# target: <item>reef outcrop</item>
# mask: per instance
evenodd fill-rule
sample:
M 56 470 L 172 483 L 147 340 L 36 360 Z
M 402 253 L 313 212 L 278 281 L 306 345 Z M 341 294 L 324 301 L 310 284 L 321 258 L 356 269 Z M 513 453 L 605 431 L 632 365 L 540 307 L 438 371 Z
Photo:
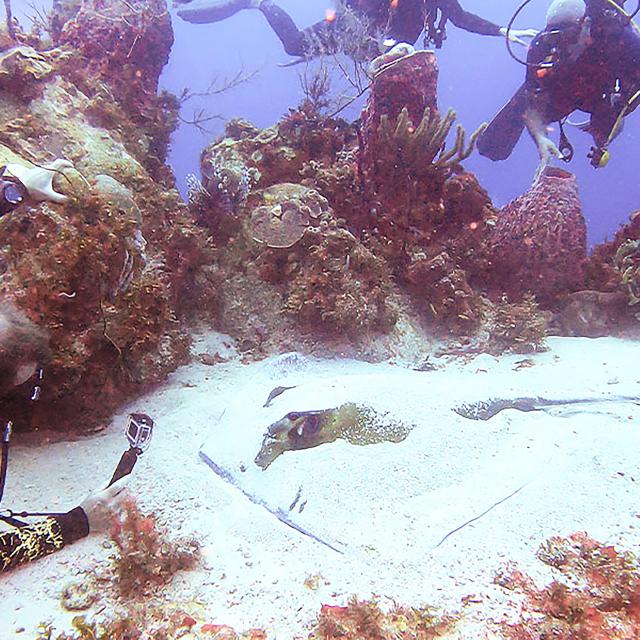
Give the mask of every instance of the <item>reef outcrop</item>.
M 256 323 L 250 313 L 241 318 L 232 311 L 237 308 L 253 309 L 264 324 L 262 348 L 271 351 L 274 335 L 287 335 L 282 343 L 299 346 L 298 334 L 315 335 L 325 345 L 348 338 L 355 352 L 341 346 L 340 352 L 358 353 L 364 343 L 373 344 L 372 333 L 391 339 L 412 327 L 410 334 L 427 345 L 425 325 L 447 333 L 472 333 L 483 314 L 480 294 L 488 267 L 487 241 L 496 217 L 489 197 L 473 175 L 464 171 L 460 163 L 472 151 L 477 133 L 466 142 L 464 130 L 459 125 L 449 146 L 448 139 L 456 119 L 453 110 L 441 117 L 436 106 L 437 67 L 433 53 L 420 51 L 398 56 L 385 54 L 379 61 L 360 125 L 322 116 L 306 102 L 277 125 L 261 131 L 243 121 L 230 121 L 223 136 L 204 150 L 201 159 L 201 183 L 193 181 L 191 207 L 203 226 L 211 230 L 226 271 L 251 282 L 244 293 L 231 275 L 222 287 L 222 322 L 235 336 Z M 320 214 L 304 212 L 291 199 L 303 187 L 314 191 L 323 203 Z M 272 309 L 271 321 L 265 322 L 265 306 Z M 376 352 L 389 355 L 387 346 Z M 285 318 L 289 324 L 276 328 Z
M 177 97 L 164 92 L 158 94 L 159 75 L 168 61 L 173 41 L 173 32 L 166 0 L 133 0 L 129 2 L 104 3 L 99 0 L 84 2 L 55 2 L 48 26 L 55 46 L 65 51 L 72 52 L 72 61 L 68 66 L 67 76 L 91 101 L 86 113 L 93 123 L 111 130 L 118 130 L 129 149 L 142 160 L 145 167 L 154 178 L 173 187 L 173 176 L 166 166 L 170 132 L 176 127 L 179 105 Z
M 628 222 L 620 227 L 612 239 L 595 247 L 585 264 L 585 275 L 586 287 L 597 295 L 599 302 L 594 316 L 598 318 L 600 335 L 618 331 L 637 333 L 640 316 L 640 255 L 640 212 L 636 211 L 629 216 Z
M 0 63 L 0 165 L 9 165 L 10 173 L 36 177 L 44 190 L 39 198 L 32 188 L 31 198 L 0 220 L 3 243 L 0 253 L 0 299 L 26 317 L 48 338 L 48 351 L 42 395 L 38 403 L 31 404 L 23 388 L 3 399 L 3 414 L 13 419 L 16 427 L 86 429 L 98 424 L 117 404 L 161 380 L 189 356 L 188 330 L 176 321 L 215 299 L 216 269 L 206 232 L 196 226 L 177 191 L 167 187 L 165 178 L 171 174 L 156 143 L 170 138 L 171 121 L 157 119 L 156 80 L 168 49 L 150 46 L 159 38 L 170 45 L 171 31 L 164 3 L 154 4 L 152 12 L 145 2 L 131 2 L 105 11 L 89 2 L 70 14 L 53 34 L 59 46 L 52 50 L 32 37 L 31 46 L 23 45 L 3 51 Z M 130 55 L 130 69 L 124 59 L 130 47 L 149 46 L 148 55 Z M 129 81 L 131 93 L 117 90 Z M 122 54 L 119 66 L 113 59 Z

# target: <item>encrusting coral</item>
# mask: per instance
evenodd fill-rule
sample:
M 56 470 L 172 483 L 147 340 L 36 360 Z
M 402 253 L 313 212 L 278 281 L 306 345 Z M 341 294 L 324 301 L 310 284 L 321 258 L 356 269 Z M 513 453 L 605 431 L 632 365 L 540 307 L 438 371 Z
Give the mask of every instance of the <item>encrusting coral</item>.
M 561 322 L 568 312 L 575 314 L 577 310 L 573 298 L 580 295 L 585 299 L 585 303 L 579 311 L 582 318 L 591 318 L 589 328 L 594 335 L 636 335 L 638 326 L 638 314 L 635 302 L 639 297 L 638 292 L 640 288 L 640 259 L 637 247 L 640 242 L 640 212 L 636 211 L 629 216 L 628 222 L 620 227 L 611 240 L 598 245 L 594 248 L 584 264 L 585 278 L 585 290 L 569 296 L 569 300 L 562 314 Z M 569 329 L 580 323 L 570 322 Z M 589 333 L 578 333 L 578 335 L 589 335 Z
M 622 286 L 626 291 L 629 301 L 629 305 L 633 306 L 640 303 L 640 240 L 633 240 L 629 239 L 619 246 L 614 257 L 614 265 L 621 275 L 621 282 Z
M 383 612 L 375 600 L 364 601 L 354 598 L 345 606 L 323 605 L 315 626 L 309 636 L 309 640 L 397 640 L 431 640 L 445 635 L 455 623 L 455 617 L 439 614 L 429 607 L 415 608 L 396 606 L 387 612 Z
M 509 302 L 506 296 L 496 303 L 486 301 L 483 310 L 483 317 L 479 334 L 479 348 L 488 353 L 495 355 L 500 355 L 504 353 L 528 353 L 546 350 L 545 339 L 549 334 L 548 319 L 540 308 L 532 294 L 525 294 L 520 302 Z

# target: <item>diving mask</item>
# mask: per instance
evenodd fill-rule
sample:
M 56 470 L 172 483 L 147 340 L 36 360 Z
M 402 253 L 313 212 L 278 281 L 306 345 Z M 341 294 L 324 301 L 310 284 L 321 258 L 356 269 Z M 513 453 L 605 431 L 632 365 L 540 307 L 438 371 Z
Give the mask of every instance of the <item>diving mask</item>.
M 22 182 L 17 178 L 13 176 L 5 174 L 6 166 L 0 167 L 0 217 L 12 211 L 24 201 L 28 196 L 28 191 Z

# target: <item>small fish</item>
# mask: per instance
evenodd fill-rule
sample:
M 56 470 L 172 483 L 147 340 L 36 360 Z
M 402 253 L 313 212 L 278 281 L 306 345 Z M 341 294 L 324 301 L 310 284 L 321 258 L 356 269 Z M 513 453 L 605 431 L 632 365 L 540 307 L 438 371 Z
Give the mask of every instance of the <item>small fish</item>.
M 287 390 L 292 389 L 296 387 L 296 385 L 291 386 L 279 386 L 274 388 L 269 394 L 265 403 L 262 408 L 269 407 L 273 399 L 274 399 L 283 393 Z

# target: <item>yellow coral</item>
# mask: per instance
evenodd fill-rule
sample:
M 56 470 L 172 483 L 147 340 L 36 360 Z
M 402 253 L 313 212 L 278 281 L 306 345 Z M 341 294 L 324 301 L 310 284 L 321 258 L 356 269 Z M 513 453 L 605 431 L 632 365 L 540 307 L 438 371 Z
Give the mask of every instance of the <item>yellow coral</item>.
M 446 140 L 456 119 L 456 112 L 450 108 L 443 118 L 438 112 L 427 107 L 419 124 L 415 127 L 409 116 L 407 108 L 404 107 L 394 123 L 386 114 L 381 117 L 379 129 L 379 142 L 392 150 L 396 150 L 402 157 L 404 167 L 409 170 L 420 172 L 432 166 L 443 168 L 456 164 L 469 157 L 473 150 L 477 139 L 486 128 L 486 123 L 481 125 L 471 136 L 467 145 L 465 145 L 466 133 L 461 124 L 457 125 L 455 142 L 451 148 L 445 151 Z

